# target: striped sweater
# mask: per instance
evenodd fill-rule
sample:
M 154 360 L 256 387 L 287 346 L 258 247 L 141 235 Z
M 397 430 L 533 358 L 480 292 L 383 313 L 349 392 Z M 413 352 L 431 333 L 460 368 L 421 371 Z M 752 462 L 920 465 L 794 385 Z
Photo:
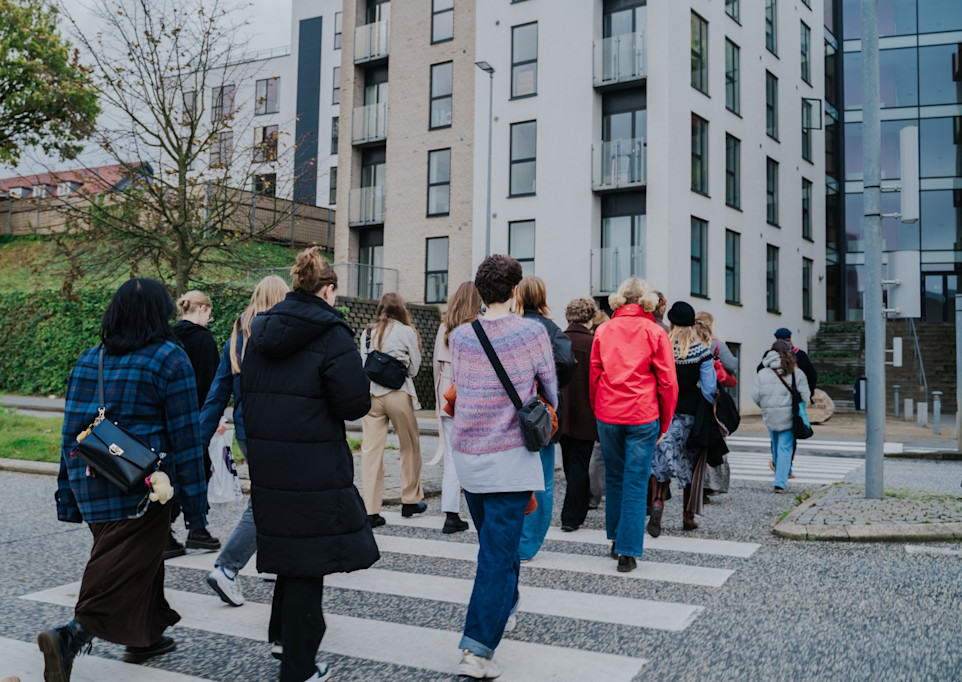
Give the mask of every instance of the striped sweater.
M 471 326 L 467 324 L 454 329 L 449 338 L 453 372 L 457 393 L 452 439 L 454 449 L 467 454 L 483 454 L 524 447 L 516 411 Z M 542 395 L 557 408 L 558 393 L 555 367 L 550 342 L 544 326 L 538 322 L 510 314 L 493 320 L 479 318 L 492 345 L 523 403 L 535 395 L 539 383 Z

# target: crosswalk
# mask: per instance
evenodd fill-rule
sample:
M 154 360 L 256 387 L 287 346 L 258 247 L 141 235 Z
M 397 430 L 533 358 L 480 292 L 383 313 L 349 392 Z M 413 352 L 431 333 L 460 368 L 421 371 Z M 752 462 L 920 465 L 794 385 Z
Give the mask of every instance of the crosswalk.
M 759 550 L 759 544 L 668 535 L 645 539 L 646 555 L 633 573 L 619 574 L 608 554 L 610 544 L 603 531 L 584 529 L 569 534 L 552 527 L 548 535 L 549 545 L 522 568 L 519 621 L 537 627 L 543 618 L 576 631 L 603 625 L 631 634 L 633 628 L 678 635 L 704 614 L 709 595 L 725 588 L 730 578 Z M 468 568 L 477 558 L 477 537 L 473 529 L 453 537 L 440 534 L 440 517 L 402 518 L 399 513 L 382 512 L 390 525 L 377 532 L 378 546 L 386 560 L 367 570 L 325 578 L 326 601 L 340 594 L 380 595 L 398 601 L 402 609 L 414 609 L 425 604 L 440 603 L 464 607 L 470 598 L 473 579 L 397 568 L 425 557 L 450 561 Z M 362 661 L 404 666 L 424 673 L 395 679 L 419 679 L 430 674 L 454 675 L 460 630 L 349 614 L 326 612 L 327 632 L 321 644 L 321 652 Z M 638 647 L 614 652 L 588 637 L 582 646 L 557 645 L 552 638 L 513 637 L 509 632 L 497 650 L 497 658 L 504 672 L 500 680 L 571 680 L 602 679 L 608 682 L 627 682 L 637 677 L 657 652 Z M 204 575 L 214 567 L 215 553 L 193 553 L 167 562 L 168 567 L 186 570 L 197 577 L 198 590 L 166 589 L 167 598 L 183 618 L 172 634 L 183 628 L 230 637 L 242 648 L 265 640 L 270 610 L 269 600 L 249 601 L 241 608 L 228 607 L 205 588 Z M 96 648 L 92 655 L 79 658 L 72 679 L 78 682 L 111 682 L 128 678 L 153 682 L 184 682 L 218 676 L 202 666 L 189 671 L 202 677 L 187 677 L 182 661 L 178 673 L 165 671 L 163 659 L 158 659 L 150 669 L 96 657 Z M 0 639 L 0 659 L 23 660 L 23 680 L 38 679 L 42 668 L 34 645 Z M 21 596 L 25 600 L 63 607 L 65 617 L 75 602 L 80 583 L 72 582 Z M 655 598 L 672 586 L 682 586 L 685 601 Z M 614 589 L 602 594 L 592 589 L 597 581 L 614 581 Z M 257 573 L 253 559 L 241 573 L 250 582 Z M 276 674 L 276 663 L 265 661 L 266 679 Z M 423 529 L 438 530 L 437 535 L 423 533 Z M 458 571 L 458 576 L 472 575 L 472 571 Z
M 800 485 L 821 485 L 843 480 L 848 474 L 864 466 L 864 444 L 849 441 L 799 440 L 792 466 L 793 475 L 792 483 Z M 771 459 L 770 440 L 764 437 L 733 436 L 726 439 L 731 450 L 727 455 L 732 480 L 768 482 L 773 482 L 773 473 L 769 463 Z M 813 451 L 845 453 L 842 457 L 806 454 Z

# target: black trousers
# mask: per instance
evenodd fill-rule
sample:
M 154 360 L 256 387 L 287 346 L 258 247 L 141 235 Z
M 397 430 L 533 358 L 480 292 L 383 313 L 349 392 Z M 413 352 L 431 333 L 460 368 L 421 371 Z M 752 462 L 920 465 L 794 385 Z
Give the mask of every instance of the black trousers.
M 561 514 L 561 524 L 569 526 L 580 526 L 585 520 L 591 495 L 590 488 L 589 467 L 594 441 L 577 439 L 562 435 L 560 441 L 562 450 L 563 466 L 567 484 L 566 492 Z
M 280 682 L 302 682 L 315 674 L 315 660 L 318 648 L 326 629 L 322 608 L 323 578 L 301 578 L 278 575 L 275 584 L 268 636 L 271 642 L 279 642 L 284 646 L 280 677 Z

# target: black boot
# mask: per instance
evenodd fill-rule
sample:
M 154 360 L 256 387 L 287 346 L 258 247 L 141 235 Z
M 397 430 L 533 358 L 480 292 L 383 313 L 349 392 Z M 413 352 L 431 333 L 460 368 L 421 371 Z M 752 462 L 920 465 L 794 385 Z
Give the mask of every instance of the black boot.
M 428 507 L 424 501 L 411 504 L 403 503 L 401 514 L 403 518 L 408 518 L 416 514 L 424 513 Z
M 186 547 L 190 549 L 209 550 L 213 551 L 221 548 L 221 544 L 218 538 L 212 537 L 207 528 L 203 527 L 189 530 L 188 537 L 186 543 Z
M 163 558 L 166 560 L 177 557 L 184 556 L 186 552 L 184 545 L 178 542 L 172 531 L 170 531 L 165 548 Z
M 86 654 L 90 652 L 92 636 L 88 633 L 74 620 L 66 625 L 42 632 L 37 637 L 38 646 L 44 656 L 44 679 L 48 682 L 69 682 L 74 660 L 80 654 L 82 649 L 86 646 Z
M 469 525 L 466 521 L 462 520 L 456 512 L 446 512 L 446 519 L 442 531 L 445 534 L 452 534 L 454 533 L 468 530 Z

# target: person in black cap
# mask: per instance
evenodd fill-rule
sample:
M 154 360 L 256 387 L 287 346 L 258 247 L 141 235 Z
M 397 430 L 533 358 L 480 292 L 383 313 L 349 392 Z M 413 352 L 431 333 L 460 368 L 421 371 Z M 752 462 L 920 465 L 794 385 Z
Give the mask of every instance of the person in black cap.
M 781 327 L 774 332 L 774 336 L 776 340 L 785 340 L 790 344 L 795 355 L 798 368 L 804 373 L 808 382 L 813 400 L 817 381 L 817 371 L 806 352 L 797 347 L 792 344 L 792 332 L 787 328 Z M 763 363 L 759 363 L 756 372 L 760 371 L 763 367 Z

